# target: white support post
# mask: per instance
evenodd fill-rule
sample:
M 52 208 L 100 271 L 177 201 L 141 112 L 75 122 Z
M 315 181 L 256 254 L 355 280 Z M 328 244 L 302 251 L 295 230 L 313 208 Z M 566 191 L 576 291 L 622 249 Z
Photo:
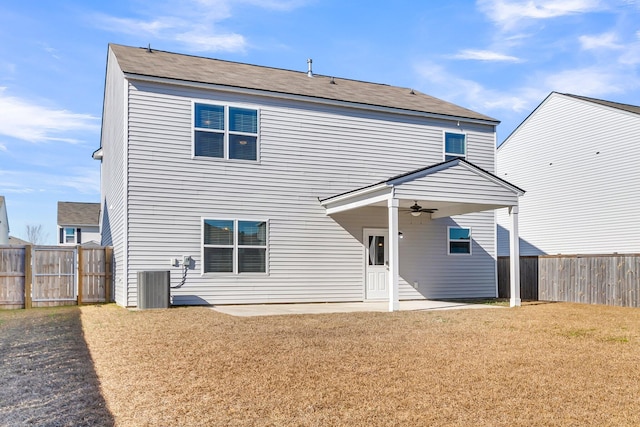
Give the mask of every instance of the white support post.
M 509 212 L 511 217 L 510 244 L 510 307 L 521 306 L 520 287 L 520 272 L 519 249 L 518 214 L 519 210 L 517 205 L 509 208 Z
M 398 213 L 399 201 L 392 197 L 388 200 L 388 220 L 389 238 L 388 253 L 389 257 L 388 264 L 388 279 L 389 301 L 389 311 L 399 311 L 399 236 Z

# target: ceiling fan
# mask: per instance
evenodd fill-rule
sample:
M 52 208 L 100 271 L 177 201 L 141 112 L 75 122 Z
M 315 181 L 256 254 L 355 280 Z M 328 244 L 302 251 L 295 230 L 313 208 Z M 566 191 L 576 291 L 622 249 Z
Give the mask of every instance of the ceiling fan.
M 433 213 L 438 210 L 434 208 L 422 208 L 419 204 L 418 206 L 417 201 L 414 201 L 414 205 L 410 206 L 410 210 L 409 213 L 413 216 L 420 216 L 422 212 L 429 213 Z

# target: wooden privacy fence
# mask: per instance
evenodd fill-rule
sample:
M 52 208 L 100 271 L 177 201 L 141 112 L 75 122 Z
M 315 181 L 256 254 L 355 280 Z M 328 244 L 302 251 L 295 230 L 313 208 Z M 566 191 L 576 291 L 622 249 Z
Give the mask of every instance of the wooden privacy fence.
M 27 245 L 25 246 L 0 246 L 0 308 L 8 309 L 106 302 L 110 301 L 112 270 L 112 247 L 89 247 L 37 246 Z
M 609 255 L 568 255 L 524 257 L 520 259 L 521 276 L 520 281 L 522 299 L 536 299 L 548 301 L 559 301 L 632 307 L 640 307 L 640 254 L 613 254 Z M 498 279 L 499 297 L 509 298 L 509 257 L 498 257 Z

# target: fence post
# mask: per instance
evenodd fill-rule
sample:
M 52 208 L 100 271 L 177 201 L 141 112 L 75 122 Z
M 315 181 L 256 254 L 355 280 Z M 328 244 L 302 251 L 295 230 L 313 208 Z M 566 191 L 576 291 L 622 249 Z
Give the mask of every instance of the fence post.
M 31 309 L 32 307 L 32 275 L 32 245 L 25 245 L 24 266 L 24 301 L 25 309 Z
M 81 246 L 77 244 L 76 249 L 77 256 L 76 259 L 77 267 L 76 272 L 77 270 L 77 281 L 78 287 L 77 304 L 82 306 L 83 284 L 83 251 Z
M 105 303 L 109 303 L 111 294 L 112 269 L 113 263 L 112 264 L 113 251 L 113 247 L 105 247 Z

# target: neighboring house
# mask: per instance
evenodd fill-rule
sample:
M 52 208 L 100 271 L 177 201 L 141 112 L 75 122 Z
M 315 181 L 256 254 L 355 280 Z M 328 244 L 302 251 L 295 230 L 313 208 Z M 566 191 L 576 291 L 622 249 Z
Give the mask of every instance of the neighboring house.
M 190 266 L 183 286 L 172 290 L 173 304 L 205 304 L 360 301 L 387 300 L 390 310 L 397 310 L 399 299 L 495 297 L 497 293 L 494 209 L 509 208 L 516 228 L 518 200 L 523 191 L 494 175 L 497 120 L 410 89 L 317 75 L 312 72 L 298 72 L 110 44 L 108 51 L 101 146 L 93 155 L 101 161 L 102 213 L 101 223 L 102 245 L 113 245 L 115 300 L 122 306 L 137 306 L 137 272 L 151 270 L 172 270 L 171 284 L 178 287 L 184 275 L 178 263 Z M 516 292 L 511 304 L 520 303 Z
M 100 213 L 101 203 L 58 202 L 57 225 L 58 223 L 58 243 L 62 245 L 100 245 L 101 240 L 99 226 Z
M 640 253 L 640 217 L 637 213 L 640 202 L 640 107 L 580 96 L 553 92 L 533 111 L 505 141 L 497 151 L 498 176 L 526 189 L 527 193 L 520 201 L 521 213 L 519 222 L 521 255 Z M 507 218 L 499 212 L 499 255 L 509 255 Z
M 8 217 L 6 207 L 6 202 L 4 196 L 0 196 L 0 245 L 5 245 L 9 243 L 9 230 Z

